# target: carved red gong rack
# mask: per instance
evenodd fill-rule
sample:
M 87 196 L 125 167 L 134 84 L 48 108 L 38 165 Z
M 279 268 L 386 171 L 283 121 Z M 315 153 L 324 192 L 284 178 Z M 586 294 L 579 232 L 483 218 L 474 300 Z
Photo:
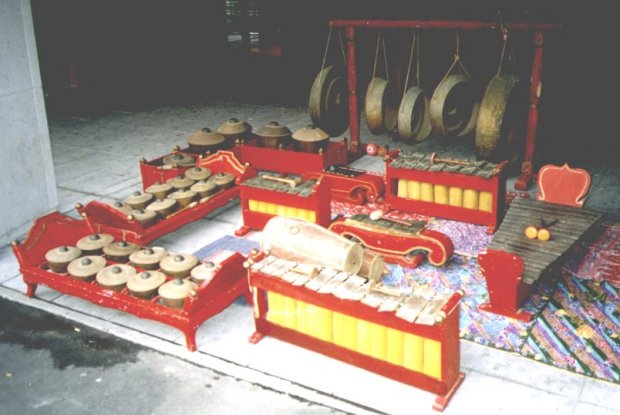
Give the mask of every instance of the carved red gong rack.
M 94 281 L 83 281 L 72 277 L 68 274 L 57 274 L 47 268 L 45 257 L 47 251 L 59 246 L 74 246 L 77 240 L 92 233 L 87 221 L 74 219 L 54 212 L 36 219 L 22 244 L 13 240 L 12 248 L 17 260 L 27 288 L 26 296 L 34 297 L 38 285 L 42 284 L 62 293 L 79 297 L 100 306 L 117 309 L 139 317 L 161 322 L 182 331 L 185 337 L 187 348 L 192 351 L 196 350 L 195 332 L 204 321 L 228 307 L 237 297 L 244 296 L 248 302 L 252 302 L 247 279 L 247 271 L 242 267 L 245 257 L 238 253 L 234 253 L 219 263 L 212 279 L 200 285 L 195 295 L 188 297 L 180 310 L 161 304 L 158 296 L 150 299 L 144 299 L 132 296 L 126 288 L 119 292 L 113 291 L 99 285 Z
M 117 238 L 144 245 L 187 224 L 200 219 L 216 209 L 224 206 L 233 200 L 239 197 L 239 186 L 240 182 L 252 176 L 249 170 L 237 160 L 232 152 L 220 150 L 214 154 L 198 160 L 196 166 L 208 168 L 214 173 L 229 173 L 235 176 L 235 186 L 218 192 L 210 197 L 206 198 L 195 204 L 173 213 L 150 226 L 144 227 L 134 218 L 130 218 L 108 204 L 97 201 L 91 201 L 85 205 L 77 204 L 76 208 L 89 225 L 93 233 L 108 233 Z M 175 177 L 179 171 L 185 171 L 188 167 L 181 170 L 177 169 L 158 170 L 141 162 L 143 180 L 148 179 L 149 185 L 157 181 L 163 182 L 167 173 Z
M 276 172 L 280 174 L 284 174 L 288 173 L 301 175 L 310 171 L 319 171 L 333 165 L 340 165 L 347 164 L 347 144 L 346 140 L 337 141 L 330 141 L 324 151 L 312 153 L 296 150 L 293 143 L 277 149 L 269 148 L 261 146 L 256 136 L 252 136 L 246 143 L 242 142 L 237 142 L 232 150 L 240 161 L 245 164 L 248 164 L 257 170 L 264 170 Z
M 534 55 L 531 68 L 529 99 L 529 108 L 525 139 L 525 156 L 520 176 L 515 183 L 515 189 L 526 190 L 532 178 L 533 170 L 532 162 L 535 149 L 538 118 L 538 104 L 541 94 L 541 83 L 543 56 L 543 33 L 550 30 L 561 28 L 561 25 L 555 24 L 525 23 L 508 23 L 473 21 L 413 20 L 332 20 L 329 24 L 333 27 L 344 27 L 346 39 L 348 84 L 349 96 L 348 100 L 349 108 L 350 151 L 353 158 L 361 156 L 363 148 L 360 139 L 359 129 L 360 125 L 357 90 L 356 47 L 355 40 L 356 30 L 365 28 L 376 29 L 392 28 L 397 29 L 437 29 L 460 30 L 497 30 L 501 27 L 510 30 L 534 32 Z

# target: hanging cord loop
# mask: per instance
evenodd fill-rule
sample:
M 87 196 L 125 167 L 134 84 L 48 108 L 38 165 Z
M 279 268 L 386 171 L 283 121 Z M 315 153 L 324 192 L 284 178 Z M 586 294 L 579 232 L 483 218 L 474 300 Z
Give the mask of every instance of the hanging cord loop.
M 416 65 L 416 85 L 419 85 L 419 47 L 418 34 L 415 30 L 412 33 L 412 39 L 409 57 L 407 73 L 406 76 L 403 91 L 403 100 L 407 91 L 409 82 L 410 74 L 412 66 L 414 53 L 415 52 L 417 56 Z
M 380 47 L 381 31 L 379 31 L 377 37 L 377 41 L 374 59 L 373 67 L 372 78 L 375 78 L 377 65 L 379 50 Z
M 385 38 L 382 32 L 383 31 L 379 31 L 377 37 L 377 42 L 374 59 L 372 78 L 375 78 L 376 74 L 377 66 L 379 58 L 380 48 L 382 48 L 383 55 L 384 61 L 385 74 L 386 80 L 390 81 L 389 80 L 389 75 L 387 55 L 385 42 Z
M 460 55 L 460 33 L 458 30 L 456 33 L 456 45 L 454 57 L 454 61 L 442 79 L 440 84 L 450 75 L 457 64 L 467 77 L 471 78 L 471 76 L 465 67 L 461 60 Z
M 421 37 L 416 31 L 416 86 L 421 86 L 420 71 L 420 54 L 421 56 L 420 47 L 420 37 Z
M 390 81 L 389 80 L 388 60 L 387 58 L 387 51 L 385 43 L 385 37 L 383 34 L 382 38 L 382 42 L 384 59 L 385 72 L 386 76 L 386 80 Z
M 502 43 L 502 47 L 498 69 L 496 75 L 500 75 L 503 69 L 504 65 L 504 60 L 506 59 L 512 63 L 513 70 L 516 72 L 517 70 L 516 59 L 514 53 L 514 48 L 512 42 L 509 42 L 509 33 L 507 28 L 502 25 L 500 29 L 501 30 L 503 45 Z
M 333 26 L 330 25 L 330 28 L 327 39 L 326 44 L 324 51 L 322 63 L 320 72 L 319 73 L 319 86 L 322 82 L 323 70 L 325 67 L 327 56 L 331 40 L 332 30 L 333 32 Z
M 340 30 L 338 30 L 338 35 L 341 52 L 344 66 L 346 67 L 347 65 L 347 61 L 345 49 L 343 40 L 342 35 L 342 31 Z
M 502 25 L 501 29 L 502 39 L 502 48 L 501 50 L 500 59 L 497 71 L 496 76 L 499 76 L 502 70 L 505 56 L 508 38 L 508 30 Z

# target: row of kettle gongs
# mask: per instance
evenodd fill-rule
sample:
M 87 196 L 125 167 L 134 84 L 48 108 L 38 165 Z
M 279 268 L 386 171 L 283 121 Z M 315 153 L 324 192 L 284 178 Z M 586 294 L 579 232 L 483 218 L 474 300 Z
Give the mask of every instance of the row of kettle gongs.
M 401 99 L 393 83 L 385 79 L 376 77 L 371 79 L 366 93 L 365 106 L 365 116 L 368 128 L 374 135 L 396 130 L 399 138 L 405 142 L 414 143 L 427 139 L 433 130 L 440 135 L 465 136 L 476 128 L 476 158 L 494 161 L 508 160 L 515 161 L 519 156 L 518 140 L 515 132 L 523 125 L 524 91 L 515 75 L 501 74 L 491 78 L 481 101 L 477 86 L 468 76 L 461 74 L 450 74 L 437 87 L 430 99 L 419 86 L 410 87 Z M 333 136 L 342 134 L 348 126 L 346 77 L 341 67 L 327 66 L 317 75 L 312 86 L 309 102 L 309 110 L 313 123 Z

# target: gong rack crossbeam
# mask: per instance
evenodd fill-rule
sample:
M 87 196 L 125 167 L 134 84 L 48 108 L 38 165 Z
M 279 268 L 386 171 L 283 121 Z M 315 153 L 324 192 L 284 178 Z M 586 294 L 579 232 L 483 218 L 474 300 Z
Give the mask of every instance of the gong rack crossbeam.
M 350 150 L 354 158 L 361 156 L 363 147 L 360 141 L 360 122 L 358 109 L 356 55 L 355 35 L 356 29 L 368 28 L 373 29 L 384 29 L 388 28 L 403 29 L 436 29 L 459 30 L 498 30 L 502 28 L 509 30 L 526 31 L 533 31 L 535 47 L 531 70 L 528 114 L 525 139 L 525 155 L 521 170 L 521 174 L 515 183 L 515 189 L 526 190 L 532 178 L 533 172 L 533 157 L 535 148 L 538 119 L 538 104 L 541 94 L 541 83 L 543 55 L 543 32 L 551 30 L 559 29 L 563 26 L 558 24 L 542 23 L 509 23 L 474 21 L 418 20 L 331 20 L 330 26 L 344 28 L 347 46 L 347 83 L 349 94 L 349 127 L 351 142 Z

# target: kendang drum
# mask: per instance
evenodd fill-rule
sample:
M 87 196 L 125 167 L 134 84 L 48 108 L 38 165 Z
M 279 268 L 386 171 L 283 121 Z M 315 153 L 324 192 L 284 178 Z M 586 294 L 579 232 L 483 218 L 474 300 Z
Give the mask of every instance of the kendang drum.
M 309 222 L 297 219 L 280 217 L 276 216 L 265 225 L 261 245 L 261 250 L 281 258 L 324 265 L 333 269 L 346 272 L 350 274 L 357 274 L 362 267 L 364 255 L 362 246 L 320 226 Z

